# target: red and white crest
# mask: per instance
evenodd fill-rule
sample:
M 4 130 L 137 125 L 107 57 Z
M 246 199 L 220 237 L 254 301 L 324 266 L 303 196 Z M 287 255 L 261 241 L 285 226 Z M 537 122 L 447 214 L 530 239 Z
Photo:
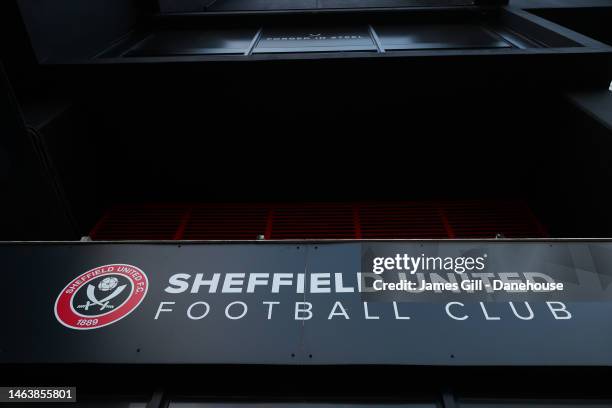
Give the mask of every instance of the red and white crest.
M 125 264 L 112 264 L 98 267 L 90 270 L 77 277 L 66 286 L 59 295 L 55 303 L 55 315 L 58 321 L 65 326 L 73 329 L 82 330 L 94 329 L 106 326 L 118 321 L 132 312 L 143 301 L 148 289 L 148 280 L 146 274 L 140 269 L 134 266 Z

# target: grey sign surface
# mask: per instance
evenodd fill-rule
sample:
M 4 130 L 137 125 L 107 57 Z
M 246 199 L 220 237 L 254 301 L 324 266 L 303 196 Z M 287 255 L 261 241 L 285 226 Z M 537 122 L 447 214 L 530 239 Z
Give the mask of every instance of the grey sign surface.
M 450 241 L 426 241 L 358 242 L 314 243 L 132 243 L 0 244 L 2 275 L 0 363 L 174 363 L 223 364 L 391 364 L 414 365 L 612 365 L 612 302 L 609 296 L 612 266 L 612 242 Z M 366 292 L 365 275 L 375 278 L 374 264 L 386 265 L 387 270 L 379 275 L 401 272 L 410 278 L 421 274 L 428 280 L 435 275 L 441 280 L 477 276 L 517 283 L 525 273 L 536 273 L 565 284 L 565 290 L 541 294 L 471 293 L 467 291 L 421 295 Z M 139 275 L 146 274 L 146 286 Z
M 254 53 L 276 53 L 309 52 L 354 51 L 376 51 L 376 47 L 370 35 L 366 26 L 346 28 L 342 27 L 331 27 L 318 28 L 314 27 L 306 28 L 278 28 L 264 29 L 260 40 L 254 49 Z

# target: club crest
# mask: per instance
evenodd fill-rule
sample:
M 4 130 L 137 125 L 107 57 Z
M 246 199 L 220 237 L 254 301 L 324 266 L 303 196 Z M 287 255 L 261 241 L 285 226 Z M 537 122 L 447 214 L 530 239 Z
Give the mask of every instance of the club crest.
M 55 313 L 57 320 L 65 326 L 73 329 L 84 330 L 103 327 L 113 323 L 128 315 L 138 306 L 145 296 L 148 288 L 148 281 L 144 272 L 135 266 L 123 264 L 112 264 L 98 267 L 85 272 L 67 285 L 57 298 L 55 306 Z

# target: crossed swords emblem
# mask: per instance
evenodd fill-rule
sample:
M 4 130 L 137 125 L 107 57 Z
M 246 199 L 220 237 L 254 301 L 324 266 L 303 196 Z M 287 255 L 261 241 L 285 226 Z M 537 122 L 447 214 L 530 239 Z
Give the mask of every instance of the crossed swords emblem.
M 126 284 L 119 286 L 109 295 L 102 299 L 97 299 L 95 295 L 95 285 L 89 284 L 86 292 L 88 300 L 85 304 L 77 306 L 77 308 L 82 308 L 87 311 L 91 307 L 96 306 L 100 306 L 100 311 L 107 309 L 111 309 L 115 307 L 109 304 L 110 300 L 111 300 L 117 296 L 126 288 Z

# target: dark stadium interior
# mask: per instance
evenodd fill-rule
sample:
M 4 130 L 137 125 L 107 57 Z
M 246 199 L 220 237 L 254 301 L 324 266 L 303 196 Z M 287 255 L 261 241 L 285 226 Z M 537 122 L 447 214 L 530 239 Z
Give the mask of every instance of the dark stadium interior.
M 22 249 L 22 241 L 59 241 L 69 247 L 105 247 L 101 241 L 194 241 L 297 240 L 328 240 L 455 239 L 598 239 L 612 236 L 612 100 L 609 88 L 612 77 L 612 0 L 213 0 L 5 0 L 0 3 L 0 28 L 4 41 L 0 64 L 0 239 Z M 60 378 L 79 387 L 79 403 L 53 406 L 137 408 L 145 407 L 308 408 L 390 406 L 456 408 L 610 407 L 609 366 L 456 366 L 313 365 L 304 347 L 302 366 L 290 358 L 287 365 L 150 365 L 136 346 L 131 364 L 5 364 L 0 367 L 0 378 L 10 377 L 11 383 L 53 384 Z M 245 335 L 243 347 L 252 352 L 261 346 Z M 27 340 L 41 350 L 48 345 L 45 338 Z M 48 318 L 60 329 L 50 305 Z M 6 350 L 0 335 L 0 361 Z M 102 338 L 123 346 L 110 335 Z M 31 290 L 20 281 L 17 290 Z
M 410 86 L 376 87 L 354 88 L 351 82 L 321 75 L 297 82 L 288 77 L 286 89 L 269 90 L 270 82 L 213 83 L 204 79 L 196 85 L 182 77 L 150 86 L 149 78 L 99 80 L 99 86 L 89 86 L 86 94 L 77 94 L 78 100 L 35 134 L 48 159 L 77 228 L 66 235 L 50 234 L 51 239 L 76 239 L 89 233 L 103 214 L 116 205 L 226 203 L 288 203 L 360 203 L 375 202 L 418 203 L 435 210 L 433 202 L 486 202 L 526 203 L 550 236 L 607 236 L 612 225 L 607 209 L 611 194 L 604 188 L 611 176 L 604 146 L 609 145 L 605 128 L 593 122 L 554 89 L 535 95 L 508 86 L 488 89 L 423 92 Z M 389 237 L 406 238 L 419 236 L 408 228 Z M 237 235 L 242 239 L 255 239 L 262 231 Z M 326 238 L 297 233 L 286 238 Z M 528 228 L 519 237 L 541 236 Z M 161 215 L 148 220 L 153 224 L 166 222 Z M 501 226 L 497 233 L 513 236 Z M 135 234 L 131 238 L 157 238 Z M 520 214 L 517 222 L 531 215 Z
M 3 238 L 13 240 L 72 240 L 89 235 L 94 239 L 198 239 L 381 238 L 603 237 L 612 230 L 608 184 L 612 173 L 605 152 L 610 145 L 609 129 L 571 95 L 606 86 L 608 67 L 601 45 L 610 41 L 609 8 L 548 8 L 543 1 L 533 14 L 488 8 L 482 14 L 474 5 L 413 2 L 372 11 L 368 4 L 310 14 L 277 4 L 278 13 L 210 12 L 223 3 L 122 1 L 55 4 L 23 0 L 3 5 L 15 47 L 8 49 L 4 63 L 13 96 L 3 102 L 12 109 L 14 125 L 29 142 L 15 141 L 22 150 L 7 190 L 20 199 L 5 202 Z M 328 43 L 333 52 L 306 52 L 311 45 L 300 45 L 291 53 L 257 53 L 265 38 L 299 27 L 294 34 L 341 29 L 359 36 L 363 26 L 370 45 L 358 52 L 359 43 Z M 325 221 L 334 215 L 346 220 L 332 225 Z M 415 33 L 401 38 L 406 27 Z

